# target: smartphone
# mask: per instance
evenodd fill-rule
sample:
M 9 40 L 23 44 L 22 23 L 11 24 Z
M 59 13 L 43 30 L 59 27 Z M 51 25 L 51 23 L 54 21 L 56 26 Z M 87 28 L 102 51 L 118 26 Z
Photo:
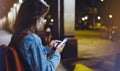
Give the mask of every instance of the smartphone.
M 51 51 L 52 52 L 48 53 L 48 57 L 53 54 L 56 49 L 57 48 L 58 48 L 62 45 L 66 43 L 68 40 L 68 38 L 66 38 L 62 41 L 61 41 L 57 44 L 56 45 Z
M 62 45 L 66 43 L 68 40 L 68 38 L 66 38 L 55 47 L 58 48 Z

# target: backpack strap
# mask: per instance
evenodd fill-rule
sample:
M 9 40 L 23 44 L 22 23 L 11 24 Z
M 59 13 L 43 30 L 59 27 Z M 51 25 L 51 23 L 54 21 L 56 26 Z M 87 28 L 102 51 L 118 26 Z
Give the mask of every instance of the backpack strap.
M 20 59 L 20 61 L 25 71 L 32 71 L 30 67 L 30 66 L 25 59 L 24 59 L 22 54 L 18 48 L 16 48 L 16 50 Z M 19 39 L 18 37 L 18 40 L 17 45 L 19 45 L 25 36 L 30 35 L 28 34 L 32 34 L 32 32 L 27 32 L 23 33 L 20 37 Z
M 3 71 L 9 71 L 8 68 L 8 59 L 5 57 L 7 57 L 6 54 L 7 56 L 8 47 L 6 45 L 2 44 L 1 46 L 0 44 L 0 70 Z
M 19 46 L 24 37 L 27 36 L 28 34 L 32 34 L 32 32 L 24 32 L 24 33 L 22 33 L 21 35 L 18 36 L 18 35 L 15 34 L 14 36 L 12 37 L 11 41 L 8 47 L 13 48 L 13 49 L 9 49 L 9 51 L 7 52 L 8 55 L 6 59 L 6 61 L 8 61 L 9 63 L 8 65 L 10 65 L 8 66 L 8 70 L 7 71 L 17 71 L 17 70 L 15 70 L 15 68 L 12 67 L 15 67 L 15 63 L 14 62 L 15 62 L 15 59 L 13 59 L 13 58 L 16 58 L 13 56 L 13 52 L 11 52 L 12 50 L 15 49 L 16 53 L 18 55 L 18 58 L 20 60 L 20 64 L 21 64 L 22 71 L 33 71 L 31 70 L 30 66 L 24 58 L 20 50 L 19 50 L 18 46 Z M 12 54 L 12 57 L 11 57 Z M 12 68 L 12 69 L 9 69 Z M 18 38 L 18 37 L 20 37 Z M 9 67 L 9 66 L 11 66 Z M 9 58 L 10 58 L 10 59 Z M 11 58 L 12 58 L 12 59 Z M 14 65 L 13 64 L 14 64 Z
M 3 67 L 2 70 L 3 71 L 24 71 L 22 67 L 19 59 L 17 53 L 15 49 L 11 47 L 7 47 L 9 46 L 3 44 L 2 46 L 1 44 L 2 49 L 3 47 L 5 51 L 4 50 L 4 54 L 2 60 L 4 57 L 4 62 L 3 60 L 4 64 L 1 64 L 4 66 L 5 65 L 4 69 L 5 67 L 5 70 L 3 70 Z
M 23 66 L 22 68 L 21 63 L 17 53 L 15 49 L 11 47 L 8 47 L 8 52 L 7 53 L 6 60 L 7 62 L 5 63 L 8 63 L 6 69 L 7 67 L 7 71 L 24 71 Z

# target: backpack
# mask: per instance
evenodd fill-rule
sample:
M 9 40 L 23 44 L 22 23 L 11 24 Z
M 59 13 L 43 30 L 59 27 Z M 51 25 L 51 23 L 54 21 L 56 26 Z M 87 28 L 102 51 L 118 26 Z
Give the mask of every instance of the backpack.
M 0 46 L 0 71 L 31 71 L 29 64 L 25 61 L 22 55 L 19 50 L 16 50 L 15 48 L 7 46 L 3 44 L 3 45 Z M 29 32 L 27 32 L 23 34 L 21 38 L 22 40 L 23 38 L 24 37 L 29 34 L 32 34 Z
M 11 47 L 9 47 L 5 45 L 1 45 L 0 48 L 0 71 L 24 71 L 24 70 L 20 62 L 19 58 L 15 49 Z

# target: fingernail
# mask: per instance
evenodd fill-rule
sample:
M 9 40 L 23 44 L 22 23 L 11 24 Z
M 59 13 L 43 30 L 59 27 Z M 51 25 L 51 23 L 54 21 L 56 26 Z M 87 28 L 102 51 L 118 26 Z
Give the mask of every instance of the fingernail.
M 59 41 L 57 42 L 61 42 L 63 41 Z

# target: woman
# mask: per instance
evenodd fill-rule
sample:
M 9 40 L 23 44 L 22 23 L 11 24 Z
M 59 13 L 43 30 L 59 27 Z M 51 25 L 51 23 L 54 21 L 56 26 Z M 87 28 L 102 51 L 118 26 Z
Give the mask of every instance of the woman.
M 37 0 L 25 0 L 22 4 L 18 13 L 15 24 L 14 25 L 14 33 L 12 37 L 11 41 L 9 45 L 10 46 L 15 48 L 23 65 L 25 69 L 25 71 L 55 71 L 55 70 L 57 67 L 60 61 L 60 56 L 61 58 L 60 54 L 62 51 L 64 47 L 64 45 L 63 45 L 59 48 L 57 48 L 53 54 L 49 57 L 49 60 L 47 57 L 47 52 L 48 54 L 57 43 L 58 42 L 60 41 L 58 40 L 54 40 L 47 46 L 49 47 L 44 47 L 42 44 L 41 38 L 36 34 L 35 35 L 35 30 L 39 28 L 41 27 L 39 26 L 41 26 L 45 16 L 47 13 L 49 9 L 49 5 L 47 5 L 47 3 L 42 0 L 43 1 Z

